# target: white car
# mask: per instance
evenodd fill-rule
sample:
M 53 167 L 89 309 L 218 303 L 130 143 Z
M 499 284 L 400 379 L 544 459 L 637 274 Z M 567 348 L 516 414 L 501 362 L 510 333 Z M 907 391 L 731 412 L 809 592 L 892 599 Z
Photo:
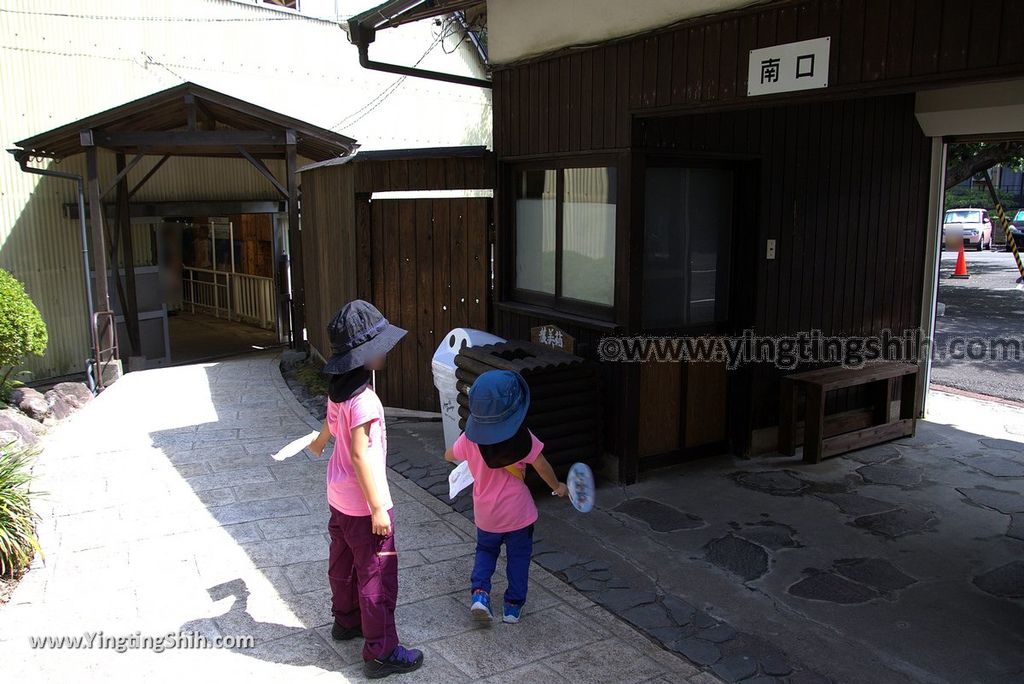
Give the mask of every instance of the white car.
M 961 237 L 964 249 L 974 246 L 977 251 L 992 248 L 992 224 L 987 210 L 979 208 L 961 208 L 946 210 L 943 226 L 943 244 L 947 246 L 947 235 L 952 242 L 951 246 L 955 245 L 957 236 Z

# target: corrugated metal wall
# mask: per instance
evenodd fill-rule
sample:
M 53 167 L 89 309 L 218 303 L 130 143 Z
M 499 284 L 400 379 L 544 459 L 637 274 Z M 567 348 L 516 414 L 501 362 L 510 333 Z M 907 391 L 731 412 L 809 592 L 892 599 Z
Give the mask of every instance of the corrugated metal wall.
M 100 4 L 60 0 L 0 0 L 0 141 L 6 149 L 16 141 L 187 80 L 358 138 L 364 149 L 490 143 L 490 94 L 474 89 L 366 71 L 359 67 L 356 53 L 338 25 L 226 0 L 113 0 Z M 27 365 L 39 378 L 81 370 L 88 346 L 81 252 L 77 222 L 63 218 L 62 204 L 76 201 L 75 183 L 24 174 L 7 154 L 0 161 L 0 265 L 22 279 L 47 321 L 51 342 L 47 355 Z M 277 197 L 265 180 L 243 161 L 171 159 L 135 198 L 140 201 L 203 199 L 268 199 Z M 430 48 L 422 67 L 461 73 L 473 73 L 465 46 L 452 56 L 441 51 L 428 21 L 384 33 L 374 45 L 376 57 L 412 64 Z M 85 171 L 81 155 L 53 167 L 73 174 Z M 156 160 L 146 160 L 130 173 L 130 183 L 139 179 Z M 113 177 L 113 155 L 104 155 L 102 176 Z M 368 0 L 343 8 L 355 12 L 375 3 Z

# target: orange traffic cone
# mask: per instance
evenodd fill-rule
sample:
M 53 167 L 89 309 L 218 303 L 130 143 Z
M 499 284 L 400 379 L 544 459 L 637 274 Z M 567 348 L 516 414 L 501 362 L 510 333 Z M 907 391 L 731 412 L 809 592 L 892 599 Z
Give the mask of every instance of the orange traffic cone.
M 966 279 L 970 277 L 967 268 L 964 249 L 961 243 L 959 250 L 956 266 L 951 278 L 960 279 Z

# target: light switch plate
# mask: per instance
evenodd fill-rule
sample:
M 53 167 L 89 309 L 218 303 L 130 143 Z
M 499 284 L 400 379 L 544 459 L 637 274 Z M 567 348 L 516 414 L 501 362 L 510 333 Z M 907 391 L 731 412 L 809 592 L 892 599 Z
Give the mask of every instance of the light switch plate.
M 774 260 L 776 257 L 776 239 L 768 239 L 767 242 L 766 255 L 766 259 L 770 260 Z

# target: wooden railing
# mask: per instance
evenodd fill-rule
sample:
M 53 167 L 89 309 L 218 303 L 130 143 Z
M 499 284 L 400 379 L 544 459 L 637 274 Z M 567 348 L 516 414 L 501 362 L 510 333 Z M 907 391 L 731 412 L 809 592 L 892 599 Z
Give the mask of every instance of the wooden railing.
M 205 313 L 221 318 L 254 324 L 267 329 L 273 329 L 277 323 L 274 278 L 263 277 L 199 268 L 184 267 L 183 272 L 183 305 L 191 311 Z

